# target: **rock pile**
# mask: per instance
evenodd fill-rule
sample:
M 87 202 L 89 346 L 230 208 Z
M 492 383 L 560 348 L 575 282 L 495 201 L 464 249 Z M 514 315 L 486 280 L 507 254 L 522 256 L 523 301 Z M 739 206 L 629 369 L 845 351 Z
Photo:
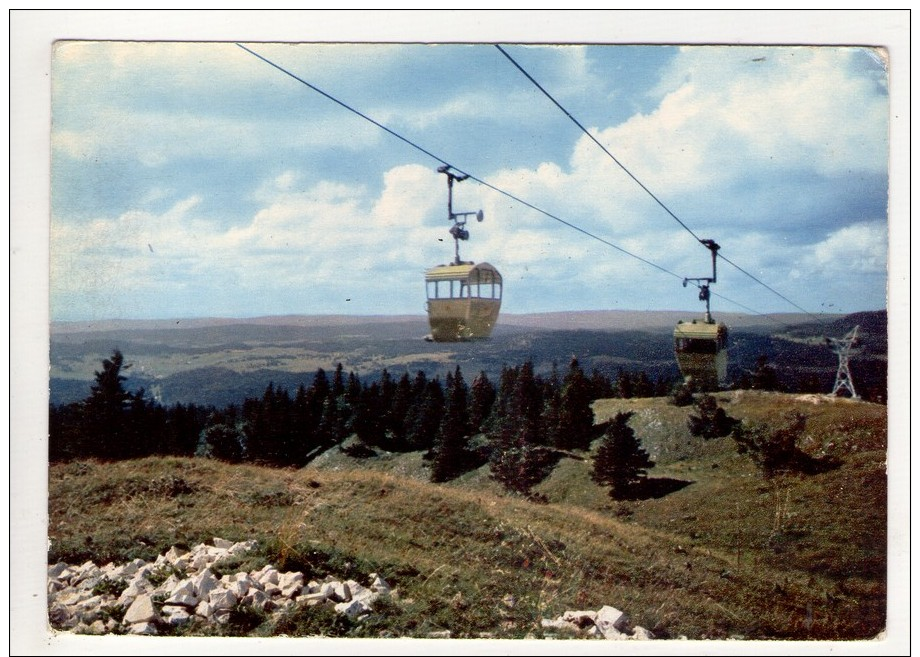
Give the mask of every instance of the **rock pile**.
M 294 610 L 299 606 L 326 605 L 356 621 L 371 612 L 375 601 L 383 594 L 398 600 L 398 592 L 376 573 L 369 574 L 370 586 L 365 586 L 352 579 L 344 580 L 329 576 L 320 581 L 306 581 L 302 572 L 280 572 L 270 564 L 254 571 L 217 576 L 214 572 L 222 561 L 247 553 L 257 545 L 255 541 L 233 543 L 216 537 L 211 545 L 201 544 L 187 552 L 174 547 L 151 563 L 136 559 L 123 565 L 107 564 L 100 567 L 89 561 L 79 566 L 58 563 L 48 568 L 48 598 L 49 620 L 54 629 L 83 634 L 129 634 L 154 635 L 196 620 L 222 625 L 230 622 L 234 612 L 249 609 L 272 615 Z M 595 611 L 568 611 L 554 619 L 543 618 L 540 623 L 545 637 L 648 640 L 655 638 L 648 630 L 632 624 L 626 614 L 609 605 Z M 429 638 L 450 637 L 450 631 L 429 633 Z M 514 606 L 513 596 L 505 596 L 505 605 Z
M 331 605 L 336 612 L 358 619 L 371 611 L 373 603 L 382 594 L 396 595 L 384 579 L 375 574 L 370 574 L 371 584 L 368 588 L 355 581 L 327 577 L 322 581 L 305 581 L 301 572 L 280 572 L 269 564 L 256 571 L 217 576 L 211 570 L 220 562 L 252 550 L 257 542 L 251 541 L 235 543 L 215 537 L 213 547 L 202 543 L 186 553 L 174 547 L 151 563 L 138 559 L 119 566 L 111 563 L 100 567 L 89 561 L 80 566 L 59 563 L 48 568 L 49 621 L 54 628 L 85 634 L 127 633 L 134 634 L 156 634 L 170 626 L 179 626 L 196 618 L 210 623 L 227 624 L 234 610 L 246 607 L 268 613 L 279 613 L 304 605 Z
M 613 640 L 650 640 L 655 638 L 650 631 L 640 626 L 634 626 L 625 613 L 613 607 L 605 605 L 596 611 L 566 611 L 563 615 L 553 619 L 542 619 L 541 624 L 545 634 L 553 631 L 557 631 L 567 636 Z

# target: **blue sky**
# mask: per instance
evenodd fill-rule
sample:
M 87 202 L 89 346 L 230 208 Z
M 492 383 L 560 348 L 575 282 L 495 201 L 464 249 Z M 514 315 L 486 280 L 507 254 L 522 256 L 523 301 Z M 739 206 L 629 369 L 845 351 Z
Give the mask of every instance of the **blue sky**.
M 50 310 L 52 320 L 296 314 L 423 314 L 423 270 L 453 257 L 446 213 L 446 183 L 436 161 L 231 43 L 61 41 L 54 48 L 52 63 Z M 862 47 L 507 45 L 504 49 L 698 237 L 716 239 L 723 255 L 777 291 L 784 299 L 720 259 L 713 312 L 850 312 L 887 306 L 889 80 L 884 54 Z M 667 274 L 471 180 L 455 185 L 454 210 L 484 210 L 486 219 L 461 246 L 462 258 L 493 263 L 506 278 L 504 311 L 514 313 L 601 309 L 701 311 L 694 289 L 681 286 L 681 278 L 710 275 L 709 252 L 555 106 L 492 45 L 246 43 L 247 47 L 458 168 L 672 273 Z

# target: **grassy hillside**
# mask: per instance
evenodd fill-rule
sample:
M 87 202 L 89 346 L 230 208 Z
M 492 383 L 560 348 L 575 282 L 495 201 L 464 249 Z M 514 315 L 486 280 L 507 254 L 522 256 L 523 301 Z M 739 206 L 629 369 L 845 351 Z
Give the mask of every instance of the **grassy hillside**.
M 421 636 L 447 628 L 455 638 L 488 634 L 501 639 L 540 635 L 539 618 L 559 616 L 564 610 L 614 605 L 660 637 L 727 638 L 863 639 L 878 635 L 886 623 L 886 408 L 875 404 L 815 397 L 748 392 L 719 394 L 720 403 L 733 418 L 769 421 L 794 408 L 809 415 L 805 448 L 812 455 L 833 454 L 841 459 L 841 467 L 824 473 L 764 480 L 747 458 L 737 455 L 730 438 L 703 440 L 689 436 L 685 420 L 694 407 L 676 408 L 663 399 L 599 400 L 594 410 L 600 422 L 620 410 L 636 411 L 630 425 L 659 464 L 649 473 L 660 485 L 648 499 L 616 503 L 589 479 L 590 452 L 564 459 L 539 489 L 550 503 L 537 504 L 504 494 L 483 468 L 442 486 L 427 482 L 427 467 L 418 453 L 353 460 L 335 448 L 303 470 L 281 470 L 195 459 L 156 458 L 114 463 L 80 462 L 52 466 L 49 474 L 50 562 L 121 561 L 138 556 L 149 559 L 174 544 L 191 546 L 218 536 L 232 540 L 259 539 L 259 558 L 291 570 L 323 566 L 357 573 L 378 572 L 400 588 L 401 602 L 371 624 L 349 630 L 349 636 Z M 266 622 L 253 633 L 264 635 L 279 631 Z

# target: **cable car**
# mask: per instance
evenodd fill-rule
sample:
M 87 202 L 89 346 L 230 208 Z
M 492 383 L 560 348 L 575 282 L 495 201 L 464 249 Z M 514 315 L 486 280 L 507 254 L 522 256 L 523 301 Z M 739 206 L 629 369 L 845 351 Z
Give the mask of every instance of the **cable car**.
M 426 271 L 427 309 L 432 341 L 449 342 L 489 337 L 498 319 L 502 294 L 502 278 L 497 269 L 488 263 L 461 262 L 432 268 Z
M 469 239 L 469 231 L 465 228 L 467 216 L 475 215 L 478 222 L 483 221 L 483 211 L 455 213 L 452 208 L 452 182 L 464 180 L 470 176 L 451 172 L 449 164 L 438 168 L 439 172 L 447 175 L 448 187 L 448 218 L 453 224 L 449 231 L 455 242 L 455 258 L 452 264 L 435 266 L 425 272 L 427 299 L 426 307 L 431 333 L 425 340 L 440 342 L 453 342 L 489 338 L 498 318 L 502 297 L 502 276 L 495 267 L 485 262 L 478 264 L 460 259 L 459 242 Z
M 714 320 L 710 312 L 710 295 L 709 284 L 716 282 L 716 258 L 719 245 L 711 240 L 700 240 L 712 252 L 713 273 L 711 278 L 685 278 L 683 282 L 685 288 L 689 281 L 701 281 L 699 299 L 706 303 L 706 312 L 703 320 L 679 321 L 674 330 L 675 355 L 681 373 L 684 377 L 685 384 L 698 391 L 714 391 L 727 385 L 728 329 L 725 324 Z

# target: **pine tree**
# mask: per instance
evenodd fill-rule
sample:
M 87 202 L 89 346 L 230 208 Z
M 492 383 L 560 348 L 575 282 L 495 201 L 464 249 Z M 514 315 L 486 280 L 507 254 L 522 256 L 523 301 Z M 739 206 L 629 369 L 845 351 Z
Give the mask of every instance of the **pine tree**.
M 490 414 L 497 395 L 497 391 L 484 371 L 480 371 L 479 375 L 475 379 L 472 384 L 470 391 L 470 417 L 471 433 L 477 433 L 483 431 L 486 422 Z
M 576 358 L 573 358 L 570 363 L 569 371 L 566 375 L 561 392 L 558 425 L 556 432 L 556 446 L 561 449 L 569 450 L 573 449 L 588 450 L 594 435 L 594 415 L 591 405 L 592 401 L 591 386 Z
M 424 393 L 413 415 L 412 424 L 407 427 L 407 440 L 409 448 L 415 451 L 428 450 L 432 447 L 436 438 L 444 411 L 444 392 L 439 377 L 427 381 Z
M 380 385 L 376 382 L 372 382 L 369 386 L 365 387 L 361 394 L 358 402 L 355 406 L 353 428 L 359 439 L 368 446 L 383 446 L 386 441 L 385 434 L 386 430 L 384 424 L 381 404 Z
M 432 451 L 432 463 L 431 480 L 436 483 L 450 480 L 465 472 L 472 461 L 472 456 L 469 449 L 470 427 L 468 401 L 468 390 L 459 366 L 457 366 L 454 374 L 448 378 L 447 398 L 443 418 L 440 424 L 438 435 Z
M 615 386 L 615 397 L 627 399 L 634 397 L 634 384 L 632 375 L 627 371 L 621 368 L 618 372 L 617 380 Z
M 515 377 L 513 391 L 500 413 L 495 418 L 495 428 L 490 433 L 490 475 L 508 490 L 527 496 L 532 496 L 532 488 L 546 477 L 556 461 L 554 455 L 545 446 L 545 433 L 541 422 L 543 407 L 542 391 L 534 376 L 532 363 L 528 361 L 523 364 Z
M 113 352 L 111 359 L 103 359 L 103 370 L 95 372 L 95 382 L 92 386 L 90 396 L 83 401 L 80 437 L 81 446 L 77 449 L 82 455 L 116 459 L 129 458 L 133 450 L 132 439 L 129 423 L 129 412 L 134 396 L 125 390 L 124 384 L 126 377 L 120 373 L 131 366 L 124 364 L 124 356 L 117 347 Z
M 387 447 L 390 451 L 406 451 L 407 447 L 406 438 L 406 422 L 413 400 L 413 388 L 408 372 L 404 372 L 396 384 L 388 409 L 384 409 L 386 419 L 385 424 L 387 435 L 386 441 Z
M 632 428 L 627 425 L 632 415 L 631 412 L 619 412 L 610 423 L 595 456 L 591 479 L 598 484 L 610 487 L 610 496 L 615 499 L 627 499 L 635 490 L 636 486 L 646 478 L 647 471 L 655 465 L 636 437 Z

